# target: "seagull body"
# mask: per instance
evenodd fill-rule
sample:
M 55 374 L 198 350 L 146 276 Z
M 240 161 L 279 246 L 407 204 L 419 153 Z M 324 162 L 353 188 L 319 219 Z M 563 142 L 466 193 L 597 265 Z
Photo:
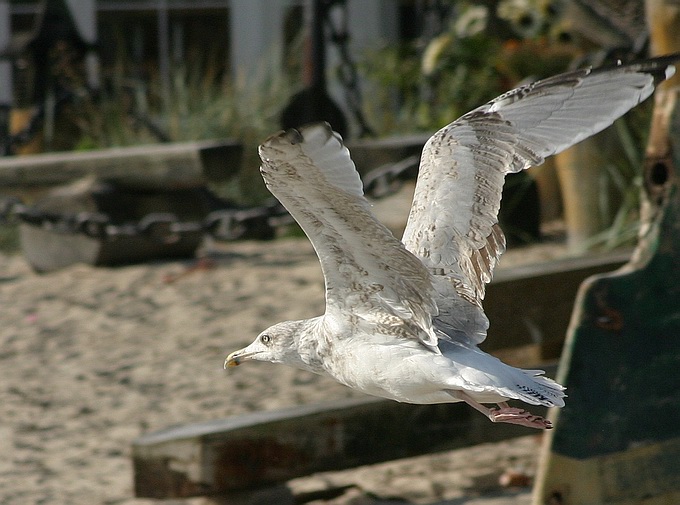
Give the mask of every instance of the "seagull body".
M 341 137 L 324 123 L 278 133 L 260 145 L 261 171 L 267 186 L 302 227 L 318 254 L 325 280 L 326 313 L 313 319 L 277 323 L 260 334 L 250 345 L 229 355 L 224 366 L 232 366 L 251 359 L 285 364 L 327 376 L 364 393 L 403 402 L 422 404 L 464 401 L 496 422 L 506 422 L 536 428 L 551 428 L 550 421 L 507 405 L 508 398 L 550 407 L 564 406 L 564 388 L 537 370 L 522 370 L 508 365 L 477 348 L 487 334 L 488 322 L 482 307 L 485 288 L 506 245 L 497 219 L 505 175 L 527 168 L 601 130 L 650 95 L 657 84 L 675 73 L 672 64 L 680 56 L 670 56 L 597 70 L 582 69 L 512 90 L 467 114 L 433 134 L 423 149 L 414 199 L 401 242 L 372 214 L 360 178 Z M 498 404 L 498 408 L 488 408 L 484 403 Z

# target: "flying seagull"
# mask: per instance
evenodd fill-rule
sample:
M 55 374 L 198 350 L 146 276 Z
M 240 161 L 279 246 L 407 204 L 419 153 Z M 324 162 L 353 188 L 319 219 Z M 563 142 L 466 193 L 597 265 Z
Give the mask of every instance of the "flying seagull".
M 285 364 L 327 376 L 367 394 L 409 403 L 424 404 L 464 401 L 493 420 L 542 429 L 552 427 L 550 421 L 505 403 L 509 399 L 551 407 L 564 406 L 564 388 L 537 370 L 524 370 L 509 366 L 477 348 L 487 335 L 488 321 L 481 306 L 486 286 L 505 247 L 505 238 L 497 222 L 504 176 L 542 163 L 547 156 L 555 154 L 611 125 L 614 120 L 651 95 L 657 84 L 673 75 L 678 54 L 610 68 L 576 70 L 514 89 L 468 113 L 435 133 L 423 148 L 415 194 L 403 238 L 400 242 L 372 213 L 363 193 L 362 183 L 342 139 L 326 122 L 274 134 L 260 146 L 261 172 L 267 186 L 302 227 L 318 255 L 325 280 L 326 313 L 315 318 L 278 323 L 263 331 L 250 345 L 227 356 L 225 368 L 251 359 Z

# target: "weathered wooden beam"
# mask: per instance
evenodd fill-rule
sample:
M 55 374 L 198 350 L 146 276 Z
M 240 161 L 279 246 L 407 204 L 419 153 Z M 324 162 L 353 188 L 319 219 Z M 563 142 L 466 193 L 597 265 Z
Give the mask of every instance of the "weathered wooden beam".
M 142 436 L 133 442 L 132 451 L 135 493 L 138 497 L 161 498 L 176 498 L 205 495 L 219 495 L 228 498 L 234 491 L 274 487 L 294 478 L 322 471 L 338 470 L 525 435 L 527 429 L 507 424 L 494 424 L 465 404 L 409 405 L 386 400 L 370 399 L 346 400 L 329 405 L 307 405 L 284 410 L 255 413 L 238 417 L 176 427 Z M 535 408 L 536 414 L 545 415 L 545 408 Z
M 55 186 L 87 177 L 141 189 L 173 189 L 199 186 L 209 182 L 225 181 L 239 170 L 243 146 L 234 140 L 163 144 L 105 149 L 95 151 L 54 153 L 0 158 L 0 187 L 29 189 L 33 187 Z

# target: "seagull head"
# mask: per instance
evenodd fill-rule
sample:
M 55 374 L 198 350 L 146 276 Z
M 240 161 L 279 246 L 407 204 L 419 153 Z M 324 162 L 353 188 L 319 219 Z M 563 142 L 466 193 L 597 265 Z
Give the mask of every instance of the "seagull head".
M 228 355 L 224 363 L 225 368 L 239 365 L 244 361 L 251 360 L 266 361 L 296 366 L 300 366 L 301 360 L 297 346 L 297 340 L 296 336 L 299 332 L 300 326 L 304 321 L 286 321 L 272 326 L 260 333 L 254 341 L 249 345 Z

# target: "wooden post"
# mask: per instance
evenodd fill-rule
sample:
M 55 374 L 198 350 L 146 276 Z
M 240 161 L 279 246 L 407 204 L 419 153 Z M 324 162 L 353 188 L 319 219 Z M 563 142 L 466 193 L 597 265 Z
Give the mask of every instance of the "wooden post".
M 614 130 L 609 128 L 567 149 L 555 157 L 555 164 L 560 184 L 567 232 L 567 241 L 569 249 L 575 252 L 582 252 L 589 239 L 606 229 L 611 223 L 613 216 L 607 216 L 601 207 L 602 195 L 604 191 L 609 195 L 608 200 L 615 200 L 616 195 L 606 184 L 606 180 L 603 176 L 606 163 L 612 163 L 616 156 L 620 156 L 621 149 L 615 135 Z
M 87 51 L 85 55 L 85 68 L 87 84 L 92 90 L 99 90 L 100 86 L 100 77 L 99 58 L 95 49 L 93 49 L 97 42 L 97 8 L 95 0 L 66 0 L 69 12 L 81 37 L 91 46 Z
M 645 200 L 642 210 L 643 220 L 639 244 L 630 263 L 613 273 L 592 277 L 581 286 L 573 314 L 557 379 L 568 388 L 566 406 L 552 416 L 556 427 L 546 440 L 533 497 L 533 505 L 662 505 L 680 503 L 680 303 L 680 175 L 676 169 L 680 164 L 680 110 L 677 105 L 678 73 L 660 87 L 655 96 L 655 108 L 645 164 Z M 655 0 L 647 4 L 655 52 L 672 52 L 680 49 L 677 5 Z

